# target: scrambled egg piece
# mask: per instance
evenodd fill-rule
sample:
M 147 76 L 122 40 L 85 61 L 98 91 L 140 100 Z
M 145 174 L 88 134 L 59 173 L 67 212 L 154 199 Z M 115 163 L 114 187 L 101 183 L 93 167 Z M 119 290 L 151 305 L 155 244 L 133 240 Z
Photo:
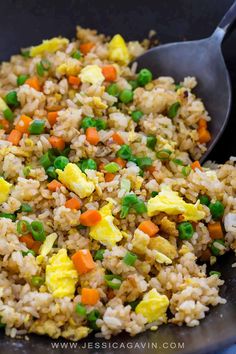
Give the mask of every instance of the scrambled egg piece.
M 56 72 L 60 74 L 61 75 L 77 75 L 80 71 L 80 64 L 78 60 L 71 58 L 70 58 L 64 63 L 63 63 L 56 68 Z
M 120 230 L 113 223 L 114 217 L 112 214 L 112 205 L 113 204 L 109 203 L 108 204 L 101 208 L 99 211 L 102 217 L 101 221 L 97 224 L 96 225 L 91 227 L 90 230 L 90 236 L 101 243 L 106 246 L 111 246 L 109 247 L 115 246 L 117 242 L 121 240 L 123 236 Z
M 167 320 L 166 312 L 168 308 L 169 304 L 169 300 L 166 295 L 160 295 L 157 291 L 156 289 L 151 289 L 148 293 L 144 295 L 143 299 L 137 306 L 135 310 L 136 314 L 141 314 L 147 319 L 149 323 L 159 320 L 166 322 Z
M 100 109 L 106 109 L 108 107 L 106 103 L 105 105 L 104 101 L 103 103 L 100 97 L 93 97 L 93 104 L 95 108 Z
M 130 59 L 130 55 L 127 47 L 125 42 L 123 38 L 120 34 L 116 34 L 112 39 L 109 44 L 108 47 L 108 56 L 110 60 L 119 62 L 121 64 L 128 64 L 128 63 Z
M 47 40 L 42 40 L 44 41 L 40 44 L 36 46 L 32 46 L 30 49 L 30 56 L 33 57 L 44 54 L 44 52 L 48 52 L 53 53 L 65 46 L 69 43 L 68 39 L 64 38 L 54 37 L 54 38 Z
M 49 263 L 46 267 L 46 285 L 48 289 L 52 294 L 56 298 L 61 298 L 66 296 L 73 297 L 75 290 L 75 286 L 78 280 L 78 274 L 74 267 L 73 263 L 67 255 L 66 249 L 60 249 L 58 253 L 54 255 L 49 259 Z
M 72 341 L 77 341 L 83 338 L 87 337 L 90 332 L 91 331 L 89 327 L 81 326 L 78 327 L 74 326 L 68 326 L 62 333 L 62 335 L 63 337 Z
M 56 233 L 51 233 L 53 234 L 48 235 L 45 240 L 43 244 L 40 249 L 40 255 L 44 256 L 43 257 L 47 255 L 51 250 L 53 246 L 53 245 L 56 240 L 58 236 Z
M 3 177 L 0 177 L 0 204 L 6 201 L 8 198 L 10 191 L 10 189 L 12 185 L 6 181 L 5 181 Z
M 49 320 L 42 319 L 44 320 L 38 320 L 34 321 L 30 328 L 30 332 L 32 332 L 41 335 L 47 335 L 55 339 L 59 337 L 61 335 L 61 331 L 58 325 L 55 321 L 48 319 Z
M 149 247 L 151 249 L 157 250 L 159 252 L 163 254 L 172 260 L 173 259 L 177 256 L 177 251 L 175 247 L 166 239 L 161 236 L 156 236 L 158 237 L 154 237 L 150 238 Z
M 172 264 L 172 260 L 164 254 L 158 251 L 157 252 L 156 257 L 156 261 L 161 264 L 163 264 L 163 263 L 168 265 L 171 264 Z
M 147 202 L 148 215 L 151 216 L 157 215 L 160 212 L 164 212 L 169 215 L 175 215 L 182 214 L 185 220 L 199 221 L 204 218 L 205 214 L 199 201 L 195 205 L 190 203 L 186 203 L 183 198 L 178 195 L 178 193 L 173 191 L 169 189 L 163 189 L 158 195 L 153 198 L 149 199 L 148 204 Z
M 82 83 L 86 83 L 95 84 L 101 85 L 105 78 L 104 77 L 102 73 L 102 69 L 97 65 L 88 65 L 82 69 L 79 76 L 81 80 Z
M 148 244 L 149 244 L 150 238 L 149 236 L 137 228 L 134 233 L 134 236 L 132 240 L 132 246 L 133 246 L 132 250 L 136 253 L 140 254 L 144 254 L 146 253 Z
M 67 188 L 77 194 L 80 198 L 84 198 L 90 196 L 93 192 L 95 188 L 94 183 L 90 181 L 88 181 L 87 177 L 80 169 L 76 164 L 72 163 L 68 163 L 63 171 L 59 169 L 55 170 L 58 174 L 58 178 L 60 182 L 64 184 Z

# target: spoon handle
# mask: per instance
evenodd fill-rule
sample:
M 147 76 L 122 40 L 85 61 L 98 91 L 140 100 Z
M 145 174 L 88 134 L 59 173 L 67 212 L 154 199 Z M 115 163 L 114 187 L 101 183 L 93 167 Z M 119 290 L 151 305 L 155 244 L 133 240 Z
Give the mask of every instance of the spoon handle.
M 234 2 L 230 8 L 224 16 L 220 22 L 218 26 L 220 28 L 223 30 L 224 30 L 225 34 L 226 34 L 233 23 L 236 19 L 236 1 L 234 1 Z

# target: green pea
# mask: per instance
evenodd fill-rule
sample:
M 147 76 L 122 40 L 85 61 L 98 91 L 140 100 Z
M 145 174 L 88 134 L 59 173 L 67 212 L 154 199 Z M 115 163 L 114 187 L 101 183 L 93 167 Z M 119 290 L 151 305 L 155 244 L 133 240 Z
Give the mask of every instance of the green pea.
M 179 232 L 179 238 L 183 240 L 187 240 L 191 239 L 194 233 L 194 229 L 191 223 L 189 222 L 183 222 L 179 224 L 177 228 L 178 228 Z
M 53 179 L 57 179 L 58 175 L 54 166 L 51 166 L 47 168 L 46 173 L 49 177 Z
M 19 106 L 20 105 L 20 101 L 19 103 L 17 96 L 17 92 L 15 91 L 11 91 L 5 96 L 5 100 L 7 104 L 14 107 L 14 108 Z
M 211 203 L 209 206 L 210 211 L 213 219 L 215 220 L 219 219 L 223 216 L 224 212 L 224 205 L 219 201 L 214 202 L 216 203 Z
M 144 114 L 142 111 L 136 110 L 135 112 L 134 110 L 131 114 L 131 116 L 134 122 L 138 123 L 140 119 L 141 119 Z
M 208 196 L 206 195 L 200 195 L 198 199 L 199 199 L 201 204 L 204 205 L 208 206 L 210 204 L 210 200 Z
M 172 104 L 168 110 L 167 116 L 172 119 L 176 116 L 180 107 L 181 106 L 179 102 L 174 102 L 176 103 Z
M 106 91 L 109 95 L 116 97 L 118 97 L 120 92 L 118 85 L 115 83 L 110 84 L 107 88 Z
M 151 150 L 155 150 L 156 145 L 157 141 L 157 138 L 155 136 L 151 135 L 150 135 L 148 136 L 147 137 L 147 144 L 146 142 L 147 147 L 151 149 Z
M 80 60 L 82 55 L 80 51 L 78 50 L 72 54 L 72 58 L 79 60 Z
M 57 169 L 64 170 L 64 169 L 69 162 L 69 159 L 67 157 L 63 156 L 59 156 L 55 159 L 54 164 L 55 169 Z
M 152 79 L 153 76 L 151 71 L 145 68 L 143 69 L 141 69 L 138 75 L 137 82 L 138 80 L 138 85 L 140 86 L 144 86 L 153 80 Z
M 121 91 L 119 95 L 119 99 L 122 103 L 126 104 L 130 103 L 133 99 L 133 93 L 132 91 L 128 89 L 125 89 Z

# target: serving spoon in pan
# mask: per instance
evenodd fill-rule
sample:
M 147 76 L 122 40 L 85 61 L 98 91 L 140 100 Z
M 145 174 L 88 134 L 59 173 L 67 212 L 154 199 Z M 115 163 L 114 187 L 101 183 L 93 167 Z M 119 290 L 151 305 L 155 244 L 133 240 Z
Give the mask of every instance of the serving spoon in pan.
M 204 161 L 219 139 L 226 126 L 230 112 L 232 96 L 230 79 L 224 59 L 222 54 L 221 45 L 224 38 L 236 18 L 236 0 L 223 18 L 214 32 L 209 38 L 199 40 L 171 43 L 152 48 L 136 59 L 139 69 L 146 67 L 150 69 L 154 76 L 171 76 L 178 82 L 187 76 L 196 76 L 199 85 L 196 90 L 196 94 L 201 97 L 212 119 L 209 126 L 211 132 L 212 138 L 208 145 L 206 153 L 201 157 L 201 162 Z

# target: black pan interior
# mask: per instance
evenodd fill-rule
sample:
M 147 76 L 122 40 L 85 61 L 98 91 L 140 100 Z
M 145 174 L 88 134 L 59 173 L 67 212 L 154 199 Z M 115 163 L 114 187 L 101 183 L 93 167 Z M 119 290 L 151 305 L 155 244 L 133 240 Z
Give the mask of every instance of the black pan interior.
M 223 15 L 233 2 L 232 0 L 135 0 L 9 0 L 0 2 L 0 60 L 7 60 L 11 55 L 19 52 L 19 48 L 28 46 L 55 35 L 74 37 L 76 24 L 86 27 L 95 28 L 107 34 L 121 33 L 126 39 L 142 39 L 147 36 L 150 29 L 155 29 L 161 43 L 204 38 L 210 35 Z M 81 343 L 87 349 L 79 349 L 63 348 L 53 349 L 51 345 L 52 341 L 45 337 L 31 336 L 31 341 L 13 340 L 0 334 L 0 353 L 5 354 L 12 354 L 19 351 L 25 354 L 58 353 L 65 353 L 80 352 L 93 354 L 104 351 L 110 354 L 132 353 L 161 353 L 168 354 L 175 353 L 190 354 L 211 353 L 236 341 L 236 309 L 235 305 L 236 293 L 236 281 L 231 264 L 235 261 L 233 254 L 222 257 L 216 268 L 221 271 L 226 281 L 221 293 L 228 300 L 227 304 L 212 309 L 200 326 L 195 328 L 178 327 L 170 325 L 163 326 L 156 332 L 149 331 L 132 338 L 123 334 L 111 339 L 109 343 L 96 340 L 97 346 L 93 336 Z M 227 160 L 232 155 L 236 155 L 235 133 L 236 97 L 236 31 L 224 42 L 223 49 L 226 61 L 232 81 L 233 93 L 233 105 L 230 121 L 221 139 L 210 155 L 210 159 L 220 162 Z M 103 345 L 108 347 L 98 349 Z

